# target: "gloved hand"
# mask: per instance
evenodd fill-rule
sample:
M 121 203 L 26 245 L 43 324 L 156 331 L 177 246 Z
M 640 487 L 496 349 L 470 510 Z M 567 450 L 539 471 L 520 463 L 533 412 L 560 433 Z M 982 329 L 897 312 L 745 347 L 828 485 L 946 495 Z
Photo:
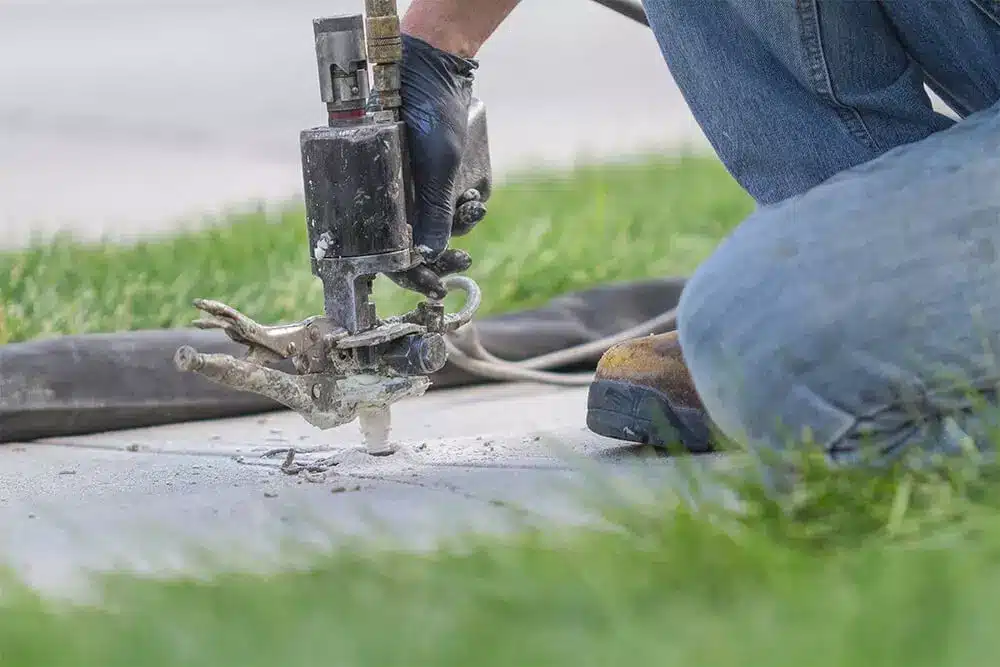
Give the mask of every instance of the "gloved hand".
M 403 54 L 401 69 L 402 120 L 407 124 L 407 136 L 415 188 L 415 218 L 413 226 L 414 244 L 424 259 L 421 263 L 405 271 L 390 275 L 391 280 L 403 287 L 440 300 L 446 293 L 440 277 L 468 269 L 472 261 L 467 252 L 447 247 L 451 237 L 467 233 L 485 216 L 486 208 L 476 190 L 456 194 L 454 190 L 468 129 L 468 117 L 471 100 L 473 73 L 479 63 L 435 48 L 423 40 L 402 34 Z

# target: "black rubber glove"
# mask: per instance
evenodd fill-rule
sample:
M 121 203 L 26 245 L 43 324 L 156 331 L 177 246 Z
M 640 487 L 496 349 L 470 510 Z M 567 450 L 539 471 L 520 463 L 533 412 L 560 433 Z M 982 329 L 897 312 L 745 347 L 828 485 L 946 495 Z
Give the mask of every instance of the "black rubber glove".
M 391 279 L 401 286 L 433 298 L 443 298 L 446 292 L 440 280 L 443 276 L 464 271 L 472 264 L 468 252 L 446 248 L 452 236 L 467 233 L 485 216 L 486 209 L 475 189 L 460 194 L 453 192 L 468 131 L 468 118 L 474 72 L 479 63 L 440 50 L 420 39 L 404 34 L 401 73 L 402 120 L 407 124 L 407 136 L 415 188 L 415 218 L 413 226 L 414 244 L 423 257 L 423 262 L 406 271 L 390 275 Z

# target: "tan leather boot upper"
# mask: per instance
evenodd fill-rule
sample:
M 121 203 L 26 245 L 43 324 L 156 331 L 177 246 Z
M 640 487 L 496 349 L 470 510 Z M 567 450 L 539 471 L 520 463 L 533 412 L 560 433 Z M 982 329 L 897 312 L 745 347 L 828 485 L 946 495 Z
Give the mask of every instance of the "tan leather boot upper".
M 608 350 L 599 361 L 595 379 L 618 380 L 646 386 L 660 392 L 678 406 L 696 410 L 705 410 L 684 362 L 677 331 L 664 334 L 647 336 L 618 344 Z
M 592 432 L 611 438 L 666 447 L 679 445 L 690 452 L 708 452 L 714 449 L 711 425 L 684 361 L 677 332 L 639 338 L 616 345 L 607 351 L 600 360 L 588 396 L 587 426 Z

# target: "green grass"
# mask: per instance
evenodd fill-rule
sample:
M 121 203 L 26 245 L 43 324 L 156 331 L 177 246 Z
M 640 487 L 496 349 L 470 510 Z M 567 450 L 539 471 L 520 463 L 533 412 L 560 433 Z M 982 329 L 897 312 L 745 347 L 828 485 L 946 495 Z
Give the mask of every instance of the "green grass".
M 207 581 L 152 582 L 120 577 L 108 580 L 101 606 L 67 606 L 8 584 L 0 604 L 0 665 L 16 667 L 228 667 L 342 665 L 402 666 L 673 665 L 687 667 L 982 666 L 995 664 L 1000 638 L 994 630 L 1000 593 L 1000 501 L 988 469 L 952 470 L 947 475 L 898 471 L 833 475 L 807 457 L 801 483 L 780 504 L 744 479 L 731 480 L 746 502 L 741 513 L 706 506 L 693 513 L 666 492 L 659 503 L 606 510 L 614 531 L 574 529 L 502 540 L 471 536 L 436 552 L 420 555 L 355 548 L 322 558 L 306 571 L 269 576 L 227 575 Z M 478 261 L 471 274 L 485 286 L 488 312 L 537 304 L 558 293 L 610 281 L 690 272 L 751 206 L 715 161 L 688 160 L 581 169 L 568 176 L 521 180 L 497 191 L 488 220 L 463 243 Z M 320 311 L 318 286 L 306 269 L 300 213 L 292 210 L 272 225 L 257 215 L 242 216 L 229 225 L 132 247 L 82 246 L 68 241 L 0 257 L 0 274 L 8 277 L 0 306 L 0 342 L 64 333 L 184 325 L 191 319 L 193 296 L 220 297 L 263 321 L 297 318 Z M 390 306 L 404 308 L 410 297 L 383 287 Z
M 826 519 L 801 515 L 816 511 L 815 497 L 792 508 L 787 521 L 774 516 L 775 506 L 751 493 L 752 512 L 743 518 L 708 509 L 714 523 L 668 503 L 607 514 L 618 531 L 574 530 L 559 534 L 529 533 L 516 540 L 469 538 L 432 554 L 414 554 L 348 550 L 320 560 L 309 570 L 271 576 L 227 575 L 208 581 L 143 582 L 122 577 L 108 581 L 104 606 L 68 608 L 15 589 L 0 606 L 0 664 L 22 667 L 228 667 L 342 665 L 457 667 L 525 665 L 584 666 L 616 665 L 809 667 L 870 666 L 983 667 L 994 664 L 1000 640 L 993 627 L 1000 588 L 1000 528 L 992 502 L 971 501 L 942 480 L 888 478 L 835 483 L 815 478 L 837 530 L 807 531 Z M 911 483 L 911 502 L 900 512 L 899 491 Z
M 539 304 L 555 295 L 605 282 L 689 272 L 711 251 L 719 238 L 751 209 L 749 200 L 715 161 L 691 158 L 603 168 L 582 168 L 571 175 L 525 178 L 499 190 L 491 200 L 489 215 L 473 233 L 455 244 L 471 251 L 475 264 L 469 273 L 484 287 L 484 315 Z M 0 344 L 59 334 L 187 326 L 197 313 L 190 304 L 194 297 L 220 298 L 261 322 L 299 319 L 322 311 L 321 285 L 309 272 L 304 222 L 300 208 L 291 205 L 278 222 L 268 222 L 262 214 L 243 214 L 199 232 L 122 247 L 114 244 L 82 245 L 65 238 L 27 251 L 0 255 Z M 377 299 L 382 313 L 390 314 L 413 305 L 413 297 L 380 278 Z

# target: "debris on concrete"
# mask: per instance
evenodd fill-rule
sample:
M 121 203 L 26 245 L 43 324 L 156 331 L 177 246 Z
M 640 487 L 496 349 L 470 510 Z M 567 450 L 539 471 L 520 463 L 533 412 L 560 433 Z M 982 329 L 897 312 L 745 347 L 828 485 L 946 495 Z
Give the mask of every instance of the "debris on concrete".
M 30 583 L 56 592 L 87 572 L 109 569 L 154 573 L 203 566 L 202 555 L 216 553 L 227 568 L 237 553 L 236 569 L 282 567 L 281 545 L 302 544 L 327 549 L 345 539 L 362 537 L 405 547 L 423 548 L 442 538 L 468 531 L 508 532 L 541 522 L 578 523 L 599 520 L 585 498 L 607 485 L 641 497 L 677 484 L 679 472 L 667 459 L 641 460 L 633 447 L 588 433 L 582 425 L 587 390 L 510 384 L 440 391 L 397 404 L 396 454 L 386 457 L 370 456 L 357 429 L 320 432 L 292 412 L 214 422 L 200 422 L 0 447 L 0 558 Z M 310 447 L 273 447 L 272 429 L 281 429 L 287 443 L 302 443 L 302 435 L 310 435 Z M 594 485 L 605 476 L 618 482 Z

